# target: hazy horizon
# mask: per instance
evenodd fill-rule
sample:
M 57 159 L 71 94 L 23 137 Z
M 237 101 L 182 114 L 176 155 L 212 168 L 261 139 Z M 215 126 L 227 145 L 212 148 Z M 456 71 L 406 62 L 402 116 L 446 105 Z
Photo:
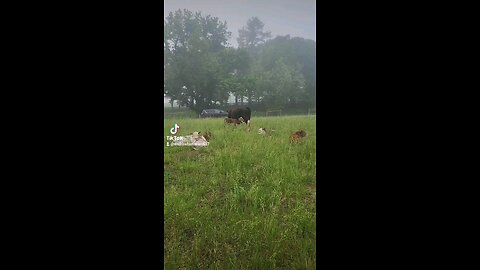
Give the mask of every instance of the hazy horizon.
M 237 38 L 239 29 L 246 25 L 248 19 L 255 16 L 257 17 L 265 24 L 264 31 L 271 31 L 272 37 L 288 35 L 292 37 L 300 37 L 316 41 L 316 4 L 315 0 L 237 0 L 200 0 L 196 1 L 188 0 L 164 0 L 164 19 L 171 12 L 181 9 L 187 9 L 193 12 L 199 11 L 204 15 L 210 15 L 214 17 L 218 17 L 221 21 L 226 21 L 228 29 L 232 34 L 228 43 L 234 47 L 238 47 Z

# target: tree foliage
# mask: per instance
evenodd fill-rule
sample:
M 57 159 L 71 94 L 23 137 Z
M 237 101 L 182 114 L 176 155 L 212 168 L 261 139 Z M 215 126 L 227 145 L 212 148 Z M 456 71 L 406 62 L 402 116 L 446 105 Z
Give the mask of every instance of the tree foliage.
M 263 32 L 264 23 L 257 17 L 253 17 L 248 20 L 246 26 L 239 30 L 239 36 L 237 39 L 240 48 L 252 48 L 257 46 L 260 44 L 264 43 L 267 39 L 271 37 L 271 32 Z
M 174 100 L 178 100 L 180 104 L 188 107 L 199 113 L 204 107 L 223 102 L 228 99 L 228 95 L 221 91 L 218 86 L 221 79 L 221 66 L 217 55 L 227 47 L 227 41 L 231 34 L 227 29 L 227 22 L 221 22 L 218 18 L 209 16 L 202 16 L 200 12 L 194 13 L 187 10 L 177 10 L 175 13 L 171 12 L 167 17 L 164 23 L 164 54 L 166 57 L 165 64 L 165 87 L 164 92 Z
M 227 42 L 231 34 L 228 30 L 226 22 L 222 22 L 216 17 L 204 16 L 199 12 L 194 13 L 187 10 L 178 10 L 169 14 L 164 21 L 164 93 L 178 101 L 180 105 L 188 107 L 198 112 L 206 108 L 218 105 L 225 105 L 230 95 L 235 96 L 236 101 L 245 101 L 249 103 L 262 104 L 265 108 L 280 109 L 288 107 L 298 107 L 315 106 L 316 82 L 316 46 L 314 41 L 301 38 L 286 36 L 279 36 L 269 40 L 271 32 L 263 32 L 264 24 L 256 17 L 251 18 L 240 32 L 238 49 L 230 47 Z

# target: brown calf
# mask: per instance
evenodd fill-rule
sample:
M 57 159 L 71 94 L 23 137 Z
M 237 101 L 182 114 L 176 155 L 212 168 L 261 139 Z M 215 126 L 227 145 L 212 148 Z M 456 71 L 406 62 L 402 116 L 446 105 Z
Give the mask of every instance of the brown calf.
M 301 131 L 298 131 L 290 135 L 290 140 L 293 144 L 293 142 L 297 142 L 302 138 L 306 136 L 306 132 L 303 130 L 299 130 Z
M 224 125 L 227 124 L 234 124 L 235 127 L 237 124 L 241 124 L 242 122 L 241 120 L 230 118 L 225 118 L 224 121 Z

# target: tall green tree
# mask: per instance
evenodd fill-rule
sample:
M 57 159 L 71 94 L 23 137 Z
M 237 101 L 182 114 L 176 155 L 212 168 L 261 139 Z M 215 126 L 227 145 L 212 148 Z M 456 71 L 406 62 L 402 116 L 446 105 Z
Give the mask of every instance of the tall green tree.
M 222 85 L 222 89 L 235 97 L 235 103 L 238 104 L 238 100 L 243 101 L 243 98 L 249 95 L 248 84 L 247 76 L 248 76 L 252 59 L 247 51 L 243 49 L 238 49 L 230 48 L 225 50 L 220 53 L 220 60 L 222 63 L 222 67 L 224 74 L 224 82 Z M 226 88 L 228 86 L 231 88 Z
M 198 112 L 211 105 L 221 103 L 229 96 L 218 87 L 222 77 L 222 67 L 219 60 L 219 53 L 223 51 L 227 46 L 227 41 L 231 34 L 227 29 L 227 24 L 218 20 L 218 18 L 209 16 L 202 16 L 200 12 L 194 13 L 185 9 L 171 12 L 164 21 L 164 54 L 166 59 L 164 65 L 164 69 L 165 85 L 164 92 L 180 104 Z
M 296 79 L 300 81 L 304 80 L 304 85 L 300 88 L 302 93 L 296 93 L 292 97 L 292 106 L 298 106 L 302 107 L 309 106 L 315 106 L 316 82 L 316 46 L 314 41 L 301 38 L 292 38 L 289 35 L 285 36 L 278 36 L 271 40 L 260 46 L 260 50 L 257 58 L 261 67 L 265 71 L 271 71 L 276 68 L 279 63 L 278 61 L 282 59 L 281 63 L 283 63 L 296 72 L 300 73 L 291 78 L 298 78 L 303 77 L 303 79 Z
M 263 32 L 264 23 L 257 17 L 251 17 L 247 22 L 246 26 L 239 30 L 239 36 L 237 39 L 238 44 L 240 48 L 247 48 L 251 49 L 263 43 L 271 37 L 271 32 L 267 31 L 268 32 Z
M 264 101 L 266 104 L 267 108 L 274 109 L 284 109 L 294 104 L 303 97 L 304 93 L 305 81 L 303 75 L 296 69 L 289 66 L 285 63 L 283 58 L 276 61 L 272 70 L 265 72 L 262 81 L 261 86 L 264 96 Z

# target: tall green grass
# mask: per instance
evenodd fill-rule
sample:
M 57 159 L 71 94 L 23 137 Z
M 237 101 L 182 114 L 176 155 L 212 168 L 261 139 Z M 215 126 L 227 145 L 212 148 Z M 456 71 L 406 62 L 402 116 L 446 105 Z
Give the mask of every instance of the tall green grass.
M 165 119 L 164 132 L 164 145 L 166 145 L 166 136 L 171 136 L 169 129 L 176 123 L 181 127 L 178 135 L 186 135 L 196 131 L 209 131 L 214 135 L 208 146 L 195 151 L 190 147 L 165 147 L 164 180 L 164 255 L 165 269 L 315 269 L 316 263 L 316 211 L 316 166 L 315 159 L 316 143 L 315 116 L 286 116 L 267 118 L 252 118 L 251 132 L 247 131 L 245 125 L 234 127 L 228 126 L 224 128 L 222 119 Z M 299 144 L 290 144 L 289 135 L 298 129 L 304 129 L 308 134 Z M 259 127 L 276 130 L 271 136 L 262 136 L 257 133 Z

